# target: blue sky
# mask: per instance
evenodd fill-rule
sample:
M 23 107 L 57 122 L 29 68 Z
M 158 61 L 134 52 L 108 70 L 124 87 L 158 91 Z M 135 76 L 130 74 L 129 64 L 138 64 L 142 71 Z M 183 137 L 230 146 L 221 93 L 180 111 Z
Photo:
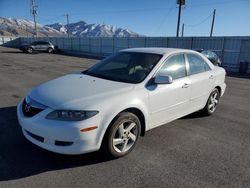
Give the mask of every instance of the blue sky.
M 74 22 L 83 20 L 89 23 L 102 23 L 130 29 L 138 33 L 149 36 L 176 36 L 176 23 L 178 11 L 176 4 L 176 0 L 107 0 L 36 0 L 36 2 L 38 9 L 37 21 L 42 24 L 49 24 L 57 22 L 66 23 L 65 13 L 70 14 L 70 22 Z M 209 36 L 211 26 L 213 9 L 217 9 L 214 30 L 214 36 L 227 36 L 250 35 L 250 0 L 186 0 L 186 5 L 182 9 L 181 25 L 183 23 L 186 25 L 184 35 L 187 36 Z M 0 0 L 0 17 L 6 17 L 32 19 L 30 8 L 31 3 L 30 0 Z

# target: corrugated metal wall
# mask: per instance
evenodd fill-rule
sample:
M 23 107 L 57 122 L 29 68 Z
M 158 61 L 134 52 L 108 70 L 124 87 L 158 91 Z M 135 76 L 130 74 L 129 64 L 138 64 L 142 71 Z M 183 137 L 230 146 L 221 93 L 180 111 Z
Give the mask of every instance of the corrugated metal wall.
M 240 61 L 250 61 L 250 37 L 182 37 L 178 38 L 174 37 L 142 37 L 124 38 L 102 37 L 76 38 L 74 37 L 70 38 L 66 37 L 62 38 L 56 37 L 46 37 L 37 39 L 35 38 L 26 38 L 22 37 L 22 38 L 14 40 L 10 44 L 6 43 L 10 46 L 12 45 L 16 47 L 17 46 L 24 43 L 29 43 L 36 40 L 41 40 L 50 41 L 61 49 L 63 50 L 89 54 L 102 55 L 108 55 L 116 52 L 122 49 L 136 47 L 170 47 L 175 48 L 198 49 L 209 49 L 215 51 L 221 59 L 223 63 L 223 65 L 227 70 L 237 72 L 239 69 Z M 5 43 L 8 39 L 3 37 L 1 42 L 1 36 L 0 39 L 0 44 Z M 250 74 L 250 66 L 248 71 Z
M 20 45 L 20 43 L 21 39 L 17 37 L 1 37 L 0 35 L 0 45 L 3 45 L 9 47 L 19 47 Z

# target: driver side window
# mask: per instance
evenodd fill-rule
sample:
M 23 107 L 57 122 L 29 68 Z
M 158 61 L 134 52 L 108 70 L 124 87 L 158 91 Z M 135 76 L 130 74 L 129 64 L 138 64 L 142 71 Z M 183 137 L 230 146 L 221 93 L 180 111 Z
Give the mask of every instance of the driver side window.
M 170 76 L 174 79 L 182 78 L 183 77 L 187 76 L 185 61 L 185 58 L 183 54 L 179 54 L 171 57 L 165 62 L 158 72 L 157 75 L 165 75 Z

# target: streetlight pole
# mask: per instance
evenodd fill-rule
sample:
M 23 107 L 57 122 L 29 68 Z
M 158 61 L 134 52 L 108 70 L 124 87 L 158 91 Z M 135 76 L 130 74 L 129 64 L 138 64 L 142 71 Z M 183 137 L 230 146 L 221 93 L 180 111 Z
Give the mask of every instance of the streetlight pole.
M 70 36 L 69 29 L 69 14 L 65 14 L 67 21 L 67 30 L 68 38 Z
M 185 36 L 184 35 L 184 28 L 185 26 L 183 22 L 182 27 L 182 32 L 180 33 L 182 33 L 181 37 Z
M 35 35 L 37 38 L 37 25 L 36 20 L 37 10 L 37 6 L 35 4 L 35 0 L 33 0 L 31 1 L 32 5 L 32 12 L 34 23 L 35 31 Z

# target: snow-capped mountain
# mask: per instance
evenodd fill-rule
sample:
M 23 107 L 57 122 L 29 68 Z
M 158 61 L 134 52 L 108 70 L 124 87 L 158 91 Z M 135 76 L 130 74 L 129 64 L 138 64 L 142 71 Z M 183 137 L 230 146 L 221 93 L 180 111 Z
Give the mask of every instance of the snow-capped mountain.
M 24 19 L 6 18 L 1 18 L 0 16 L 0 35 L 7 36 L 28 36 L 30 37 L 34 35 L 35 33 L 34 26 L 34 22 L 29 20 Z M 41 25 L 42 24 L 37 24 L 37 28 L 38 36 L 42 37 L 47 36 L 64 36 L 65 34 L 57 30 L 50 27 Z
M 135 37 L 142 36 L 128 29 L 118 28 L 117 27 L 103 24 L 89 24 L 83 21 L 80 21 L 75 23 L 71 23 L 68 25 L 57 23 L 49 25 L 45 25 L 47 26 L 55 29 L 66 34 L 68 30 L 71 36 L 92 37 Z
M 117 27 L 103 24 L 89 24 L 83 21 L 78 22 L 69 24 L 68 26 L 64 24 L 57 23 L 44 26 L 40 24 L 37 24 L 37 28 L 38 36 L 42 37 L 47 36 L 67 36 L 69 30 L 70 36 L 83 37 L 135 37 L 142 36 L 128 29 L 118 28 Z M 34 22 L 30 20 L 23 19 L 7 18 L 0 18 L 0 36 L 26 36 L 30 37 L 34 36 L 35 32 L 34 27 Z

